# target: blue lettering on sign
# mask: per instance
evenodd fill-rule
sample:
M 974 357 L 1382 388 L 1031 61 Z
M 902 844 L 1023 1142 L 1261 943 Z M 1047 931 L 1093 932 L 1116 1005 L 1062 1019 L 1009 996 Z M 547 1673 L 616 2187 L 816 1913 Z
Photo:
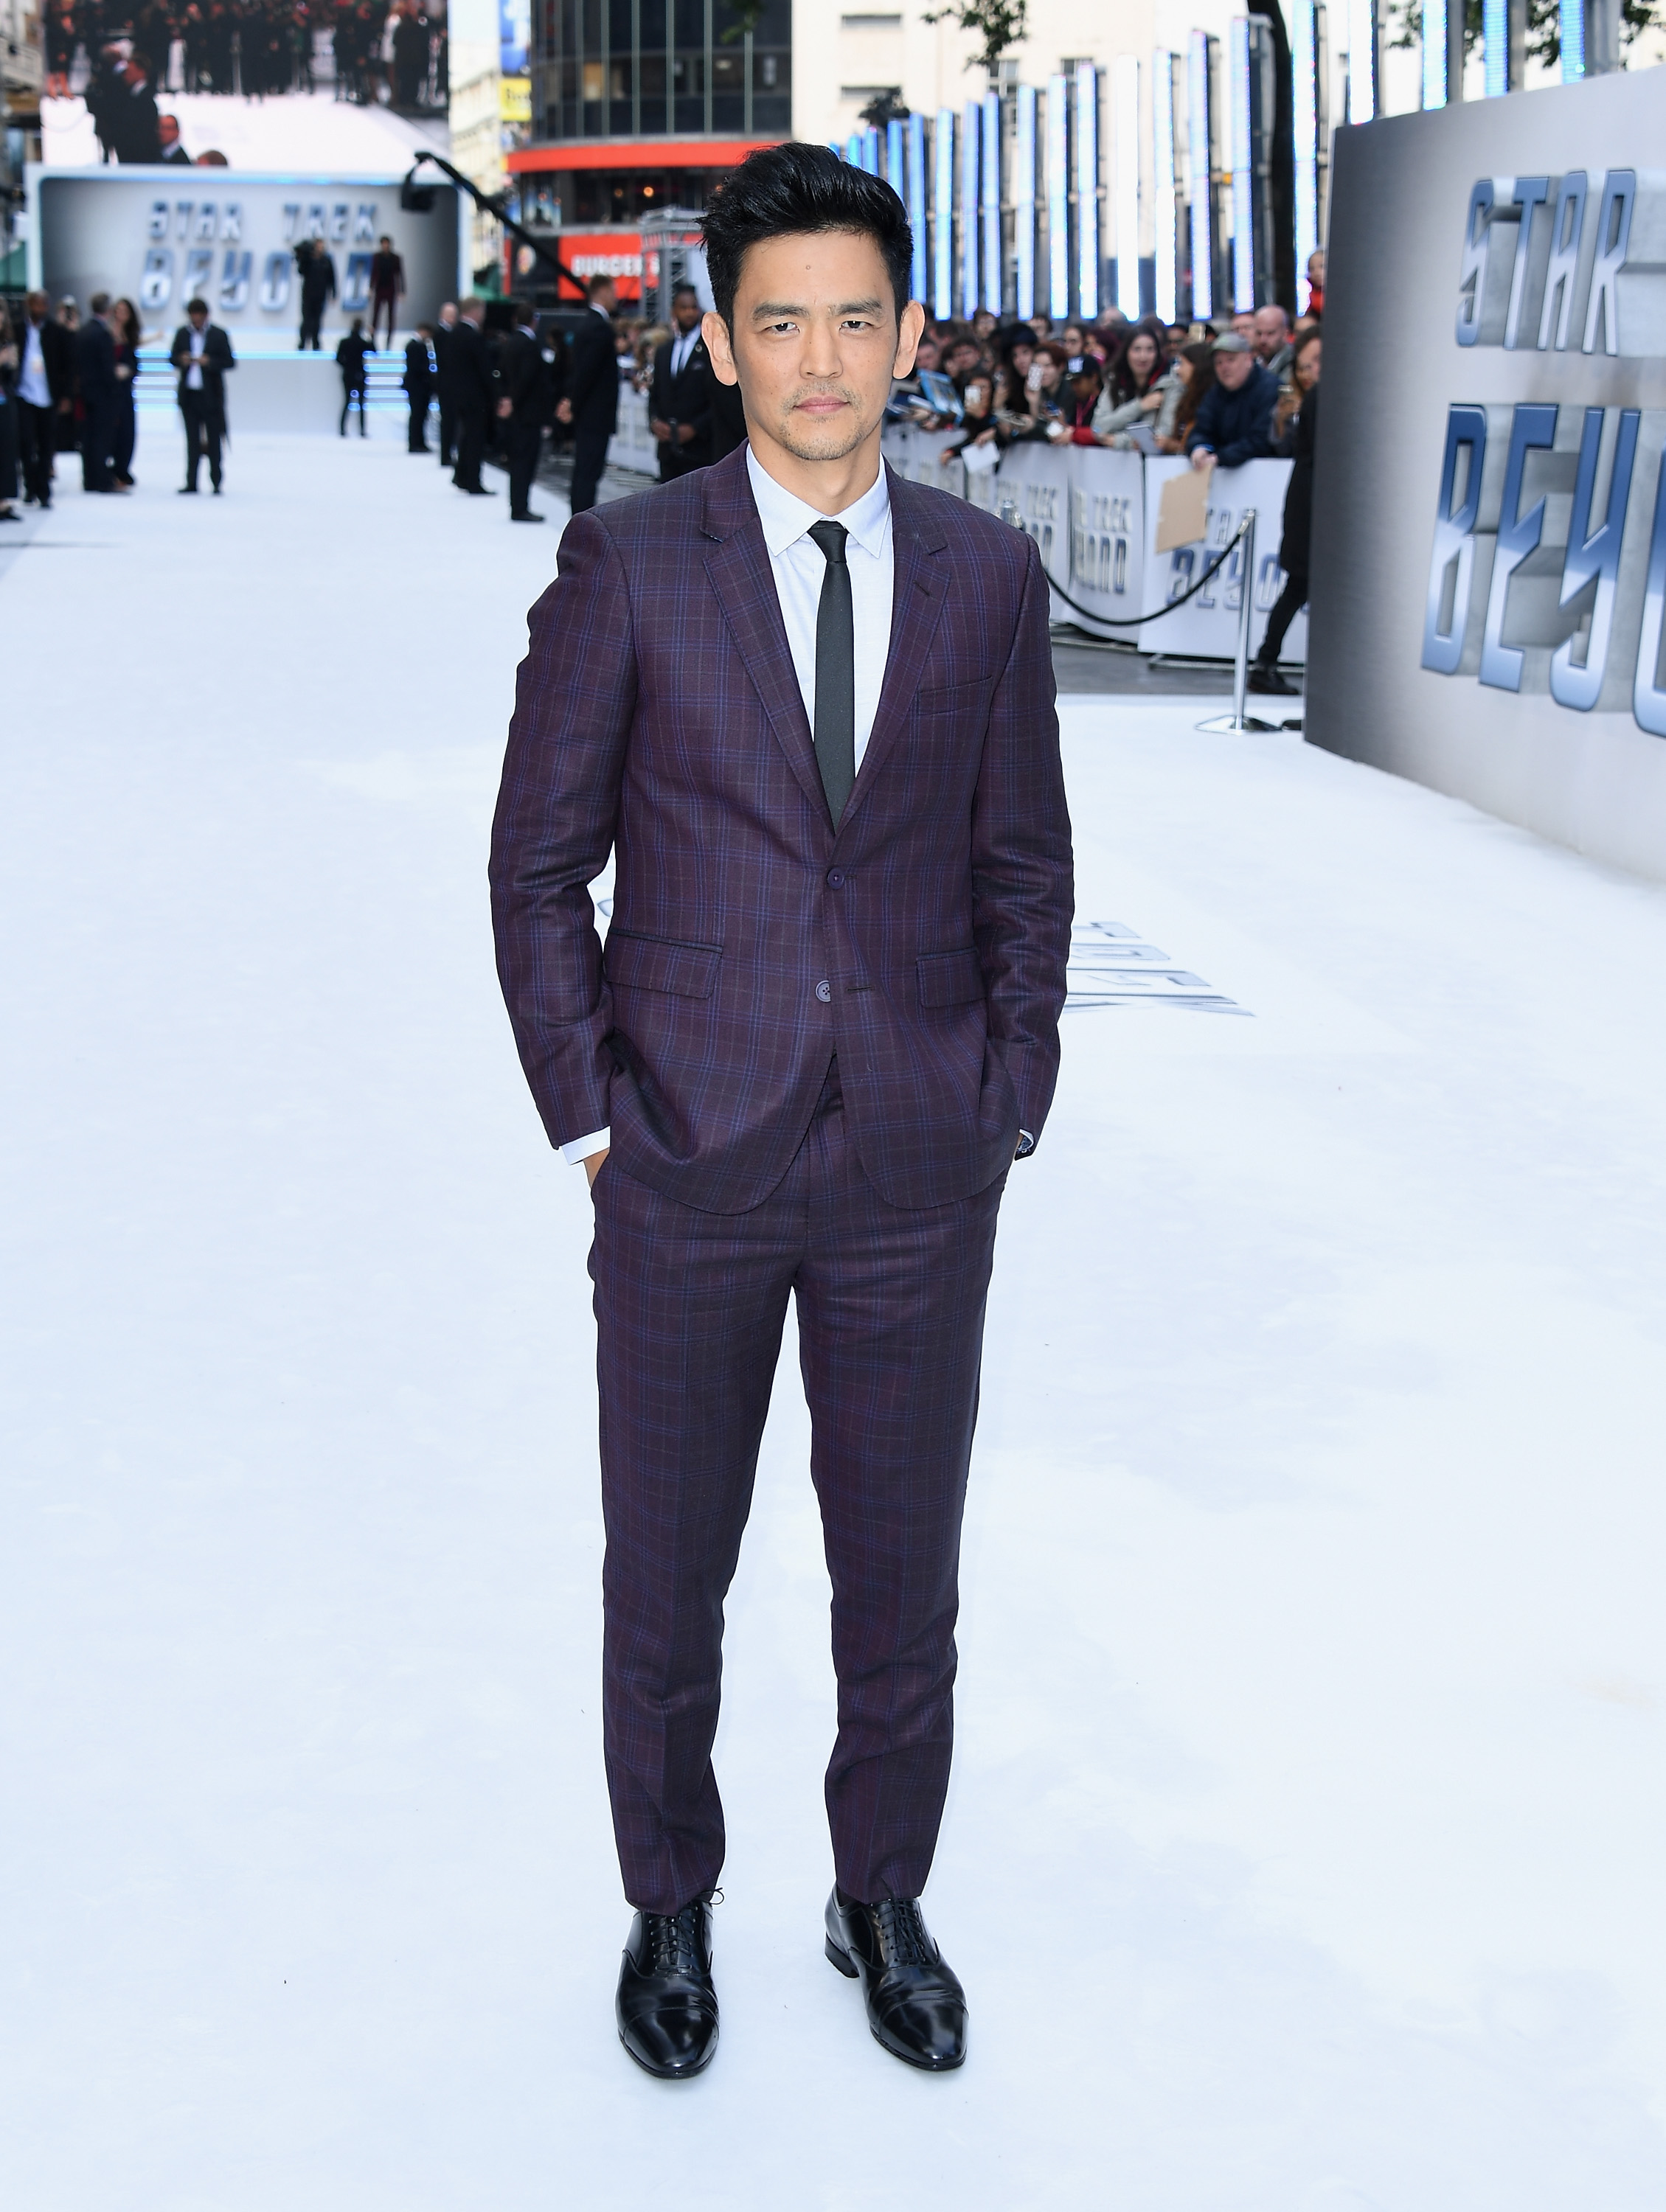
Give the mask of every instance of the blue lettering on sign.
M 1509 581 L 1523 562 L 1539 547 L 1546 510 L 1542 497 L 1523 515 L 1519 507 L 1529 451 L 1554 447 L 1559 409 L 1554 405 L 1523 405 L 1515 410 L 1496 543 L 1479 673 L 1483 684 L 1514 691 L 1520 690 L 1524 653 L 1501 641 Z
M 1590 526 L 1605 410 L 1591 407 L 1585 410 L 1572 516 L 1560 598 L 1563 611 L 1595 585 L 1582 663 L 1573 659 L 1578 633 L 1563 641 L 1552 656 L 1549 679 L 1551 693 L 1559 703 L 1578 711 L 1590 711 L 1598 702 L 1606 667 L 1622 539 L 1641 413 L 1632 408 L 1620 412 L 1604 520 L 1594 532 Z
M 1650 733 L 1666 738 L 1666 682 L 1662 672 L 1663 619 L 1666 612 L 1666 453 L 1663 453 L 1657 482 L 1639 641 L 1633 684 L 1633 711 L 1638 725 Z
M 1462 659 L 1468 615 L 1487 433 L 1486 412 L 1481 407 L 1460 405 L 1450 410 L 1426 614 L 1422 666 L 1444 675 L 1456 672 Z M 1461 505 L 1455 502 L 1460 458 L 1467 462 Z

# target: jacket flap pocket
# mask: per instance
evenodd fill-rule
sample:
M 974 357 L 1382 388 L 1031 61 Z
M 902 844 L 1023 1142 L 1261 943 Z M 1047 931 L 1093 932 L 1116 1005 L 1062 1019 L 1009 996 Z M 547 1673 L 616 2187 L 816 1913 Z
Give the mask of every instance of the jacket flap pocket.
M 925 1008 L 945 1007 L 981 1001 L 986 997 L 986 987 L 976 949 L 969 947 L 917 957 L 921 1004 Z
M 709 998 L 714 988 L 722 949 L 628 934 L 615 928 L 609 933 L 604 951 L 604 969 L 610 983 L 623 988 L 648 989 L 696 999 Z

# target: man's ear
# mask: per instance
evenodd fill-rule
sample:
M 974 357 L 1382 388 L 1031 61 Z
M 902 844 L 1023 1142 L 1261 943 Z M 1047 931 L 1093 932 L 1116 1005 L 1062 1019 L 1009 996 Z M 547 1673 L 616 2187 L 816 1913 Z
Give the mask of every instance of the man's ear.
M 728 330 L 722 318 L 714 311 L 706 311 L 702 316 L 702 333 L 712 366 L 720 381 L 733 386 L 739 383 L 738 369 L 735 363 Z
M 904 307 L 900 319 L 897 348 L 893 367 L 893 378 L 901 380 L 910 374 L 914 368 L 915 354 L 924 330 L 925 311 L 922 303 L 911 300 Z

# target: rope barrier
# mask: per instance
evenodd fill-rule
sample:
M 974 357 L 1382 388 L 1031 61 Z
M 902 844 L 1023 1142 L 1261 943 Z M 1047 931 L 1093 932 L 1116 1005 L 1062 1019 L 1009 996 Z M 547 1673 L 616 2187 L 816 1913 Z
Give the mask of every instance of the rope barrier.
M 1200 592 L 1225 564 L 1248 532 L 1247 515 L 1219 554 L 1186 591 L 1159 608 L 1139 617 L 1110 618 L 1082 606 L 1049 577 L 1051 592 L 1074 611 L 1104 627 L 1137 627 L 1175 611 Z

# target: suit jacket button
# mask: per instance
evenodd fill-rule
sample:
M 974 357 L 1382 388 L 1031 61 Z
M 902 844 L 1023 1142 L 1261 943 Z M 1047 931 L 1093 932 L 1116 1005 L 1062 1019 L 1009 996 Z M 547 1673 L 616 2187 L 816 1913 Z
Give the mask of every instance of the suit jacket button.
M 830 983 L 824 979 L 818 982 L 815 988 L 815 995 L 819 1001 L 824 1004 L 830 1003 L 832 994 Z
M 836 889 L 842 887 L 846 880 L 843 872 L 837 868 L 828 871 L 826 880 L 829 885 Z

